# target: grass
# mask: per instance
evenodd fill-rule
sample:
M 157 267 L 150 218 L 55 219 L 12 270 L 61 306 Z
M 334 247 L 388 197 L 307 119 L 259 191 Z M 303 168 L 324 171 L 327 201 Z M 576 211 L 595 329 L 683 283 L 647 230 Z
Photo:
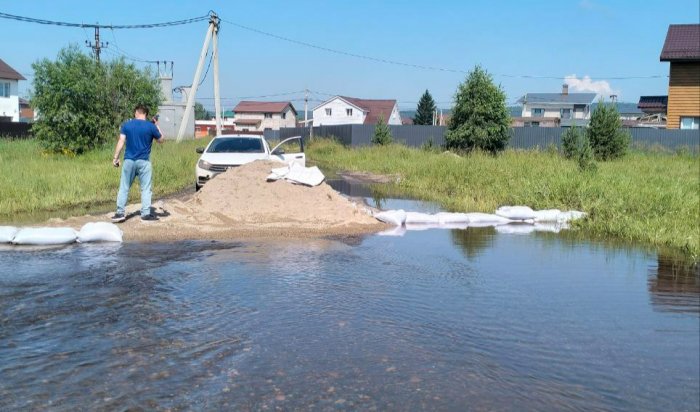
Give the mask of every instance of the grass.
M 586 235 L 639 243 L 669 249 L 695 261 L 700 258 L 700 158 L 687 155 L 674 155 L 644 152 L 635 152 L 619 160 L 599 163 L 596 173 L 580 172 L 575 162 L 566 160 L 553 151 L 523 151 L 509 150 L 496 157 L 481 153 L 474 153 L 464 157 L 397 145 L 350 149 L 330 140 L 318 140 L 309 145 L 306 156 L 325 169 L 363 171 L 384 174 L 399 174 L 402 178 L 391 189 L 422 200 L 434 201 L 451 211 L 470 211 L 493 212 L 499 205 L 527 205 L 535 209 L 558 208 L 564 210 L 574 209 L 589 212 L 589 218 L 577 225 Z
M 116 202 L 116 198 L 121 170 L 112 166 L 111 161 L 113 156 L 114 146 L 109 146 L 75 157 L 44 153 L 40 145 L 34 140 L 22 140 L 10 141 L 0 139 L 0 221 L 12 221 L 20 214 L 57 211 L 82 207 L 93 207 Z M 154 169 L 152 186 L 154 198 L 180 191 L 194 183 L 194 166 L 199 156 L 194 149 L 207 143 L 202 140 L 187 140 L 180 143 L 168 141 L 162 145 L 154 144 L 151 156 Z M 134 184 L 130 193 L 129 200 L 139 202 L 140 196 L 138 184 Z

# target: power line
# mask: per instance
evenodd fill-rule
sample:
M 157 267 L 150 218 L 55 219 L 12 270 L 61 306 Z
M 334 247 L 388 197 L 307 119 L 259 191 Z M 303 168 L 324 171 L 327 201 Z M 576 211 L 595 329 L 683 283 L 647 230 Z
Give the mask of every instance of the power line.
M 295 44 L 336 54 L 367 60 L 387 64 L 426 70 L 466 74 L 470 71 L 458 69 L 408 63 L 365 55 L 322 46 L 303 41 L 290 38 L 261 30 L 224 19 L 220 19 L 221 21 L 242 29 L 273 38 Z M 545 79 L 551 79 L 562 80 L 567 76 L 543 76 L 523 74 L 522 75 L 497 73 L 491 73 L 492 75 L 501 77 L 512 78 Z M 596 76 L 597 79 L 619 80 L 642 79 L 650 79 L 667 77 L 665 75 L 652 75 L 648 76 Z
M 167 27 L 194 23 L 202 21 L 208 20 L 210 15 L 201 16 L 187 19 L 167 22 L 143 24 L 129 25 L 108 25 L 92 24 L 65 22 L 40 19 L 29 17 L 21 16 L 0 12 L 0 18 L 38 24 L 62 26 L 67 27 L 92 28 L 117 29 L 141 29 Z

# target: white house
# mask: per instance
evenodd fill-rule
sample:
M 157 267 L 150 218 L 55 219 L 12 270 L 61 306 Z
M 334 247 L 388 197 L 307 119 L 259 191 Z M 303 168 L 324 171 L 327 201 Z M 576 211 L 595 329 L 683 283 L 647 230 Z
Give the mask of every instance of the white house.
M 26 79 L 19 73 L 0 59 L 0 122 L 20 122 L 20 107 L 18 93 L 18 82 Z
M 280 128 L 295 127 L 297 113 L 291 102 L 271 102 L 241 101 L 233 110 L 235 127 L 236 131 L 262 132 L 266 130 L 279 130 Z
M 313 126 L 330 125 L 359 124 L 376 124 L 381 116 L 387 124 L 394 125 L 401 125 L 402 121 L 396 100 L 386 100 L 362 99 L 343 96 L 336 96 L 318 105 L 313 110 Z
M 517 101 L 522 104 L 521 117 L 517 117 L 513 119 L 514 125 L 535 126 L 569 126 L 574 123 L 578 125 L 585 125 L 589 122 L 591 113 L 591 105 L 596 96 L 596 93 L 568 93 L 568 85 L 562 85 L 562 93 L 528 93 Z

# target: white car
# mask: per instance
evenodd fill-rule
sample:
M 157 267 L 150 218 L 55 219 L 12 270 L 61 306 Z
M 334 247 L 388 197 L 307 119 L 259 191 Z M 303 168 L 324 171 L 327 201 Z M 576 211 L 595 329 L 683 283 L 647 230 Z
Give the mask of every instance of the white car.
M 269 145 L 263 136 L 257 135 L 234 134 L 217 136 L 204 148 L 197 148 L 196 152 L 201 154 L 195 169 L 196 176 L 195 189 L 199 190 L 206 182 L 218 174 L 224 172 L 230 168 L 235 167 L 257 160 L 274 160 L 289 164 L 298 163 L 305 167 L 305 155 L 303 151 L 303 139 L 299 136 L 289 138 L 282 141 L 271 150 Z M 298 140 L 300 145 L 300 153 L 286 154 L 280 146 L 292 140 Z

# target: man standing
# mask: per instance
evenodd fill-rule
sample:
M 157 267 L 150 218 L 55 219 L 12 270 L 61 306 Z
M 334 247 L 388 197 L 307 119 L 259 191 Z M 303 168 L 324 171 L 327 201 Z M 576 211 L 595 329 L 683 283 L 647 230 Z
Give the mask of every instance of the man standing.
M 117 198 L 117 210 L 111 220 L 116 223 L 126 221 L 125 210 L 128 198 L 128 194 L 134 178 L 138 176 L 141 190 L 141 221 L 154 221 L 159 219 L 151 213 L 151 190 L 152 168 L 149 158 L 154 138 L 158 143 L 163 143 L 164 139 L 155 119 L 153 123 L 146 120 L 148 113 L 148 108 L 140 104 L 135 107 L 134 119 L 127 121 L 121 126 L 119 139 L 117 143 L 113 160 L 113 165 L 118 168 L 120 164 L 119 158 L 120 153 L 125 144 L 124 163 L 122 168 L 119 191 Z

